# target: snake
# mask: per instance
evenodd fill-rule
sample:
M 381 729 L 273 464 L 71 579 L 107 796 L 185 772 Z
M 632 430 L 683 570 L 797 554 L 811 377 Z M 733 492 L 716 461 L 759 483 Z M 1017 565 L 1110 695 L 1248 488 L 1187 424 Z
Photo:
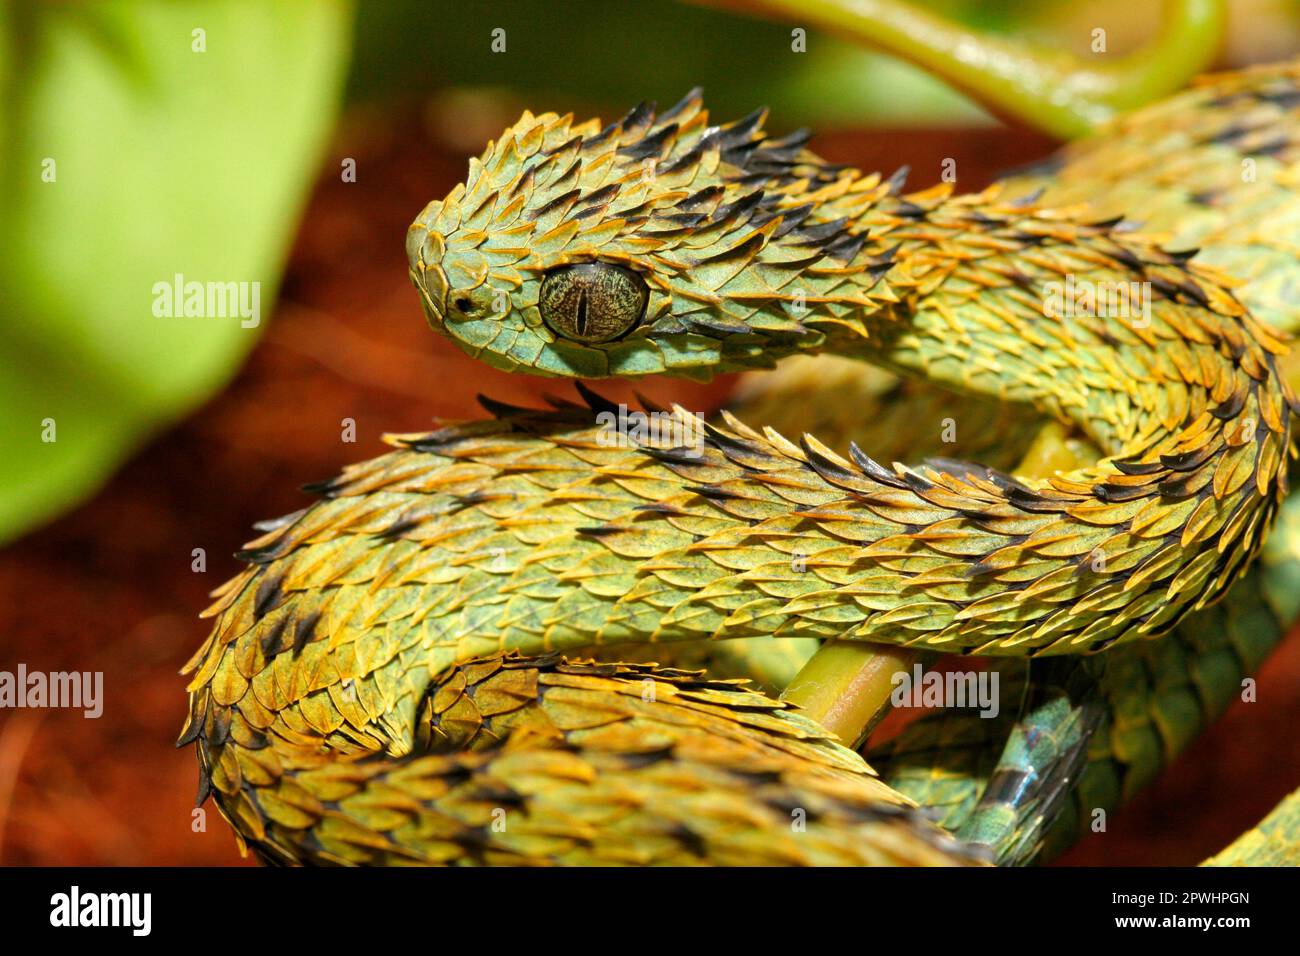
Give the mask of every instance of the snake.
M 313 505 L 268 523 L 240 554 L 248 567 L 214 593 L 212 632 L 188 664 L 189 714 L 179 742 L 198 751 L 201 803 L 211 796 L 245 848 L 274 864 L 976 865 L 1044 860 L 1154 777 L 1236 694 L 1297 616 L 1300 512 L 1287 498 L 1297 251 L 1300 247 L 1300 64 L 1284 64 L 1201 78 L 1191 89 L 1124 116 L 1042 164 L 971 195 L 826 162 L 809 148 L 807 132 L 768 137 L 765 111 L 715 125 L 696 90 L 664 112 L 646 102 L 610 124 L 530 111 L 470 161 L 466 181 L 422 210 L 406 235 L 409 272 L 430 327 L 495 369 L 575 380 L 581 397 L 530 410 L 483 399 L 490 417 L 385 437 L 393 450 L 312 486 Z M 786 698 L 772 695 L 824 641 L 983 660 L 1018 702 L 993 721 L 952 708 L 928 714 L 864 756 Z M 667 374 L 702 380 L 727 371 L 747 374 L 741 402 L 713 419 L 644 402 L 632 437 L 609 427 L 631 415 L 580 380 Z M 1212 863 L 1293 860 L 1294 798 Z M 1020 468 L 1045 428 L 1070 437 L 1077 451 L 1062 468 Z M 938 421 L 956 422 L 959 440 L 922 433 Z M 1122 293 L 1128 306 L 1112 314 L 1095 303 Z M 821 437 L 803 429 L 816 414 L 827 426 Z

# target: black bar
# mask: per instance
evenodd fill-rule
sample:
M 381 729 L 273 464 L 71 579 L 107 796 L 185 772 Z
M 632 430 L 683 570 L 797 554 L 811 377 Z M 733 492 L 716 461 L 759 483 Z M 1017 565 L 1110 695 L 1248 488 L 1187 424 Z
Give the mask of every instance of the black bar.
M 141 926 L 144 909 L 120 910 L 118 927 L 52 926 L 52 919 L 70 921 L 73 886 L 78 887 L 78 921 L 100 907 L 98 894 L 149 893 L 149 938 L 178 943 L 241 945 L 263 951 L 269 943 L 341 945 L 345 940 L 368 945 L 370 953 L 412 946 L 414 932 L 434 949 L 468 933 L 489 949 L 531 943 L 556 946 L 571 938 L 593 946 L 623 941 L 697 946 L 707 938 L 770 951 L 783 935 L 792 933 L 800 953 L 844 944 L 843 933 L 860 933 L 863 947 L 915 943 L 927 949 L 946 939 L 973 944 L 1011 942 L 1027 947 L 1100 938 L 1176 938 L 1193 933 L 1220 941 L 1258 929 L 1280 933 L 1294 925 L 1294 874 L 1285 870 L 1138 869 L 932 870 L 529 870 L 525 869 L 367 870 L 14 868 L 0 870 L 0 917 L 12 940 L 36 933 L 135 942 L 130 916 Z

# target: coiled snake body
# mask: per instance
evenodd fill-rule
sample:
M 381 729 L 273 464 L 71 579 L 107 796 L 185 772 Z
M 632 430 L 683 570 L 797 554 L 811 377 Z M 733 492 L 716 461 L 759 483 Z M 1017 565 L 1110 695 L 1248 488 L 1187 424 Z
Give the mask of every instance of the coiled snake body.
M 801 136 L 767 139 L 760 114 L 714 127 L 695 93 L 664 114 L 642 105 L 611 126 L 527 114 L 471 164 L 467 182 L 420 213 L 407 238 L 411 272 L 431 325 L 497 368 L 580 379 L 665 372 L 703 378 L 821 352 L 865 361 L 964 395 L 808 387 L 777 371 L 750 406 L 783 408 L 792 428 L 819 402 L 853 423 L 858 444 L 752 427 L 725 413 L 695 444 L 614 441 L 592 415 L 617 411 L 597 396 L 542 412 L 492 405 L 493 418 L 388 439 L 397 449 L 318 487 L 322 501 L 267 526 L 244 554 L 251 566 L 216 594 L 214 632 L 190 663 L 191 714 L 181 742 L 197 742 L 204 785 L 245 842 L 273 862 L 937 863 L 979 861 L 956 832 L 1010 863 L 1034 858 L 1077 787 L 1085 810 L 1125 797 L 1219 709 L 1280 634 L 1293 608 L 1265 602 L 1292 568 L 1284 556 L 1244 575 L 1284 502 L 1289 445 L 1288 349 L 1275 329 L 1294 325 L 1300 68 L 1283 66 L 1212 78 L 1066 151 L 1054 166 L 969 197 L 940 188 L 906 194 L 900 181 L 823 163 Z M 1002 658 L 1030 704 L 997 723 L 948 712 L 920 721 L 878 757 L 884 777 L 796 709 L 739 684 L 649 664 L 569 662 L 557 655 L 593 647 L 733 639 L 768 648 L 784 638 L 838 639 Z M 935 402 L 976 423 L 984 408 L 1020 437 L 1039 415 L 1061 423 L 1093 446 L 1092 460 L 1040 479 L 944 455 L 894 466 L 871 449 L 872 420 L 907 402 Z M 1133 294 L 1126 315 L 1059 307 L 1077 289 Z M 1246 638 L 1211 605 L 1241 578 L 1241 613 L 1256 614 Z M 1125 747 L 1145 701 L 1165 738 L 1146 750 Z M 1026 768 L 1054 783 L 1028 802 L 1006 779 Z M 678 408 L 664 414 L 685 433 L 696 420 Z

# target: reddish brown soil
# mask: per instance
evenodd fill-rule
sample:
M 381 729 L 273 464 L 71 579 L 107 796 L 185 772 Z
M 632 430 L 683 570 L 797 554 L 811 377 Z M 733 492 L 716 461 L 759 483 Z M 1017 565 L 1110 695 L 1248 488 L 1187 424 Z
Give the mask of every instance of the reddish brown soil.
M 296 509 L 308 500 L 296 487 L 381 450 L 381 432 L 427 429 L 436 417 L 476 417 L 475 392 L 526 404 L 547 391 L 567 393 L 565 384 L 509 376 L 476 365 L 427 330 L 405 274 L 402 246 L 406 226 L 426 200 L 445 193 L 464 173 L 464 158 L 372 128 L 365 142 L 348 142 L 341 154 L 359 158 L 359 182 L 345 186 L 331 172 L 315 192 L 292 253 L 279 307 L 263 338 L 234 382 L 203 409 L 143 449 L 93 500 L 0 553 L 0 668 L 103 670 L 106 704 L 98 721 L 60 711 L 13 711 L 0 714 L 0 862 L 10 864 L 228 864 L 241 862 L 228 828 L 209 807 L 206 832 L 192 832 L 191 807 L 197 778 L 193 752 L 172 747 L 186 708 L 179 668 L 202 640 L 207 626 L 196 618 L 208 592 L 239 567 L 231 555 L 250 536 L 252 522 Z M 1092 837 L 1071 854 L 1070 863 L 1194 863 L 1252 824 L 1300 780 L 1300 642 L 1292 641 L 1260 675 L 1260 703 L 1238 706 L 1186 754 L 1160 784 L 1115 819 L 1108 834 Z M 1005 132 L 876 132 L 825 139 L 818 145 L 829 157 L 887 171 L 910 162 L 916 187 L 936 182 L 941 158 L 955 157 L 963 188 L 978 188 L 994 171 L 1034 159 L 1048 150 L 1042 139 Z M 658 380 L 640 386 L 653 398 L 709 409 L 727 394 L 728 381 L 706 386 Z M 191 572 L 191 551 L 200 546 L 208 555 L 207 573 Z M 356 445 L 340 442 L 340 421 L 356 420 Z M 609 383 L 602 391 L 630 398 L 630 387 Z

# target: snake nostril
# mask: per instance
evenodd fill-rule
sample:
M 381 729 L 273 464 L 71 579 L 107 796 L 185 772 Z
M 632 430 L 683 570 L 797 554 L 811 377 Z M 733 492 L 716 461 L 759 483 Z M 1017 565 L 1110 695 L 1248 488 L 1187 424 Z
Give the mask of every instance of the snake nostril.
M 467 297 L 462 296 L 455 299 L 453 303 L 454 307 L 459 311 L 463 313 L 469 313 L 473 307 L 472 301 Z

